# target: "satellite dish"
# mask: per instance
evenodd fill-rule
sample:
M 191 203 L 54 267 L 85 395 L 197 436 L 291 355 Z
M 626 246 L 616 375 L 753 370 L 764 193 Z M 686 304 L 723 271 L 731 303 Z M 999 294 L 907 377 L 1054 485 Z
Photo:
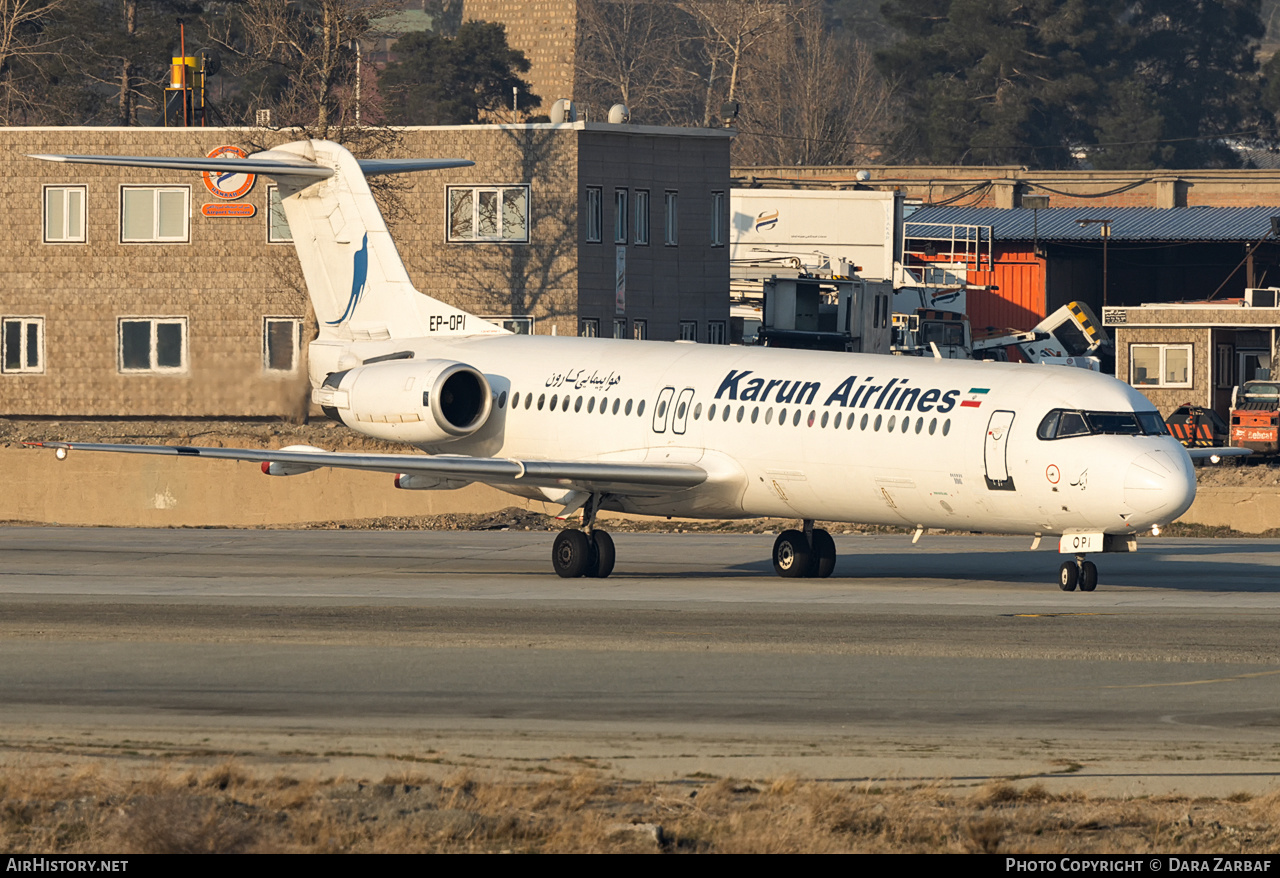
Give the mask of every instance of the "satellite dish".
M 625 124 L 629 122 L 630 118 L 630 110 L 625 104 L 619 103 L 611 106 L 608 116 L 608 120 L 610 124 Z
M 573 102 L 567 99 L 560 99 L 555 102 L 550 111 L 550 119 L 553 124 L 560 124 L 577 122 L 577 109 Z

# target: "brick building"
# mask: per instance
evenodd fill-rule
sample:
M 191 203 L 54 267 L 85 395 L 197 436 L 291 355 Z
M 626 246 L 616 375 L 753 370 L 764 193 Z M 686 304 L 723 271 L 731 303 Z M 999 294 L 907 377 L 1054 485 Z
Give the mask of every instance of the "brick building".
M 1180 304 L 1145 304 L 1140 306 L 1108 308 L 1105 321 L 1116 342 L 1117 376 L 1140 390 L 1166 415 L 1181 405 L 1189 403 L 1214 409 L 1221 415 L 1228 416 L 1233 388 L 1247 380 L 1271 377 L 1273 360 L 1280 352 L 1280 307 L 1252 307 L 1246 298 L 1234 300 Z
M 6 415 L 262 417 L 298 414 L 307 404 L 305 355 L 316 328 L 286 224 L 271 203 L 273 187 L 263 178 L 237 200 L 216 198 L 197 173 L 61 164 L 27 158 L 31 154 L 202 155 L 225 143 L 251 151 L 291 140 L 290 132 L 220 129 L 2 128 L 5 264 L 0 280 L 0 412 Z M 580 123 L 559 125 L 437 127 L 382 131 L 376 156 L 470 157 L 475 167 L 375 179 L 376 193 L 411 278 L 420 291 L 523 332 L 608 335 L 723 343 L 728 320 L 727 191 L 730 144 L 726 132 Z M 488 198 L 505 204 L 499 226 L 491 229 L 474 212 Z M 208 216 L 228 209 L 245 213 L 251 204 L 252 216 Z
M 571 99 L 574 93 L 578 27 L 577 0 L 465 0 L 464 15 L 466 19 L 499 22 L 506 26 L 508 43 L 512 48 L 523 52 L 531 63 L 531 69 L 525 78 L 529 81 L 533 92 L 542 98 L 541 112 L 547 113 L 555 101 L 562 98 Z

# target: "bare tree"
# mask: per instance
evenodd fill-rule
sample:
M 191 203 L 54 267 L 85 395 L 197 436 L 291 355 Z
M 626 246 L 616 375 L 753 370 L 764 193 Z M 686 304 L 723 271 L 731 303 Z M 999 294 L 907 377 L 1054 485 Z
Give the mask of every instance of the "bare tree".
M 674 0 L 578 0 L 579 21 L 576 77 L 578 99 L 599 112 L 620 101 L 629 107 L 634 119 L 652 124 L 680 124 L 686 122 L 692 85 L 697 81 L 690 73 L 685 54 L 690 48 L 690 33 Z
M 0 0 L 0 124 L 9 125 L 28 120 L 33 112 L 44 121 L 38 108 L 44 91 L 39 87 L 43 64 L 60 53 L 60 39 L 50 31 L 51 20 L 68 0 Z
M 327 137 L 332 126 L 354 123 L 354 111 L 347 117 L 343 111 L 352 110 L 357 88 L 357 55 L 361 40 L 374 36 L 378 20 L 400 8 L 393 0 L 244 0 L 234 17 L 229 16 L 212 38 L 231 54 L 238 72 L 249 85 L 247 112 L 270 107 L 275 124 L 301 125 L 321 137 Z M 361 91 L 367 82 L 362 69 L 360 79 Z
M 808 0 L 793 11 L 789 27 L 757 45 L 758 51 L 742 81 L 742 112 L 739 135 L 734 145 L 734 162 L 741 165 L 854 164 L 885 160 L 887 147 L 899 125 L 892 88 L 876 71 L 872 51 L 864 44 L 837 39 L 825 26 L 818 0 Z
M 718 115 L 717 96 L 722 101 L 737 100 L 741 77 L 751 68 L 753 51 L 770 37 L 788 28 L 796 0 L 681 0 L 680 6 L 691 18 L 698 28 L 704 63 L 702 113 L 703 127 L 712 127 Z

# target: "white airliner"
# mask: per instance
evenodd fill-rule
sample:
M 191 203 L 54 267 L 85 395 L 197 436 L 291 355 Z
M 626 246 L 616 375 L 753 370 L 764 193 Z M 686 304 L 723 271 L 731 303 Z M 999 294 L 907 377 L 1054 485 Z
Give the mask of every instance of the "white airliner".
M 480 481 L 516 495 L 561 505 L 562 519 L 582 511 L 582 529 L 565 529 L 555 539 L 551 560 L 558 575 L 606 577 L 615 565 L 613 540 L 596 523 L 599 510 L 699 518 L 791 517 L 803 523 L 777 536 L 773 564 L 781 577 L 829 576 L 837 561 L 834 541 L 814 520 L 852 522 L 931 528 L 1020 534 L 1060 536 L 1060 588 L 1094 590 L 1098 573 L 1087 553 L 1135 550 L 1137 533 L 1167 524 L 1189 509 L 1196 491 L 1192 462 L 1147 398 L 1118 380 L 1083 370 L 995 363 L 622 340 L 516 335 L 414 290 L 366 181 L 366 175 L 470 165 L 464 160 L 358 160 L 336 143 L 302 140 L 239 160 L 39 155 L 53 161 L 264 174 L 276 178 L 320 329 L 308 352 L 314 401 L 356 432 L 413 445 L 426 454 L 335 453 L 305 446 L 273 450 L 51 443 L 61 457 L 73 449 L 261 461 L 264 474 L 289 477 L 327 466 L 392 473 L 400 489 L 449 489 Z

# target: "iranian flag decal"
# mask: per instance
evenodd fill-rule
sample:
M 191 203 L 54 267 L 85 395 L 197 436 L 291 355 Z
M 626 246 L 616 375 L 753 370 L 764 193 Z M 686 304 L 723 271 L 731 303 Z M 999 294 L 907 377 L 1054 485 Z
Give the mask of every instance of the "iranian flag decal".
M 981 406 L 982 401 L 986 398 L 985 395 L 989 392 L 989 388 L 971 388 L 968 393 L 965 399 L 960 402 L 961 407 L 972 407 L 977 408 Z

